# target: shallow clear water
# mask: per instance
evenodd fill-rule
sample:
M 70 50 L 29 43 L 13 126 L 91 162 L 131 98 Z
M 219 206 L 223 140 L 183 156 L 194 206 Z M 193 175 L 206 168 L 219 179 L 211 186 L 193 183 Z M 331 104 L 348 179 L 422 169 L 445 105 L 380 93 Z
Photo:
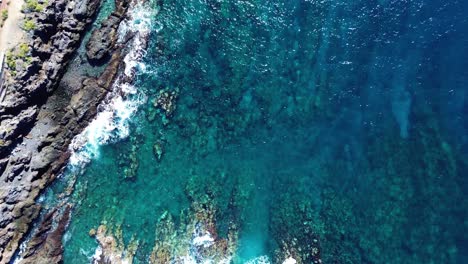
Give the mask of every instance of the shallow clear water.
M 242 263 L 266 254 L 273 263 L 282 262 L 285 251 L 308 264 L 313 259 L 297 248 L 308 250 L 319 241 L 323 263 L 463 263 L 468 257 L 467 135 L 468 51 L 467 3 L 460 1 L 188 1 L 165 0 L 159 3 L 160 13 L 153 17 L 155 30 L 135 87 L 148 99 L 130 121 L 130 135 L 125 139 L 102 146 L 83 174 L 78 176 L 73 201 L 77 203 L 66 238 L 65 263 L 87 263 L 98 244 L 87 232 L 103 223 L 120 226 L 126 243 L 134 236 L 140 243 L 134 262 L 146 263 L 156 240 L 157 224 L 167 210 L 174 218 L 177 225 L 184 221 L 196 202 L 214 205 L 219 237 L 226 237 L 229 223 L 236 222 L 239 240 L 234 262 Z M 153 105 L 161 91 L 178 95 L 173 102 L 177 107 L 169 116 Z

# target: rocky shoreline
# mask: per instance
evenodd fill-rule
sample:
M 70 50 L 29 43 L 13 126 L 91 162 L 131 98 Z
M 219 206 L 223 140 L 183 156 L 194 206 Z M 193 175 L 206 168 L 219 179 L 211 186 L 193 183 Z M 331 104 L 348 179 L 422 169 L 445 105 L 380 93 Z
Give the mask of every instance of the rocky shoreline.
M 31 61 L 18 68 L 16 74 L 9 77 L 6 82 L 7 92 L 0 106 L 0 264 L 9 263 L 18 251 L 19 246 L 29 231 L 34 220 L 38 218 L 41 207 L 36 201 L 40 194 L 60 174 L 70 155 L 69 146 L 75 136 L 82 132 L 97 113 L 98 106 L 105 97 L 117 76 L 125 67 L 123 60 L 126 46 L 117 44 L 117 29 L 120 22 L 125 18 L 129 3 L 123 0 L 116 0 L 116 9 L 102 25 L 100 29 L 95 29 L 87 46 L 88 59 L 93 62 L 105 63 L 107 55 L 107 65 L 99 77 L 91 77 L 78 72 L 76 78 L 81 81 L 62 82 L 62 78 L 81 43 L 84 35 L 97 13 L 101 4 L 100 0 L 67 1 L 63 0 L 48 0 L 43 11 L 30 15 L 37 27 L 32 31 L 30 49 Z M 64 203 L 61 210 L 53 210 L 42 218 L 31 238 L 22 252 L 20 263 L 55 263 L 61 260 L 61 238 L 69 219 L 71 206 Z

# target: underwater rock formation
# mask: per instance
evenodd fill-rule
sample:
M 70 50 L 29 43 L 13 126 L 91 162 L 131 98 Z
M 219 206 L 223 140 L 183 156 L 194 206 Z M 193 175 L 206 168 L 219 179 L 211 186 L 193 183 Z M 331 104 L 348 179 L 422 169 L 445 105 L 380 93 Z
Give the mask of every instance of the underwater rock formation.
M 113 228 L 109 228 L 105 225 L 100 225 L 95 234 L 92 234 L 100 244 L 93 256 L 92 261 L 93 264 L 103 264 L 107 263 L 118 264 L 133 264 L 133 258 L 138 248 L 138 241 L 132 239 L 127 246 L 124 245 L 121 228 L 117 226 Z
M 138 136 L 133 136 L 130 138 L 130 142 L 132 146 L 130 151 L 127 153 L 122 153 L 119 162 L 118 166 L 122 168 L 123 174 L 124 179 L 129 180 L 135 180 L 137 175 L 137 171 L 139 166 L 138 157 L 139 143 L 144 140 L 141 138 L 137 135 Z
M 176 102 L 178 97 L 179 91 L 179 89 L 174 89 L 174 90 L 165 88 L 167 89 L 161 89 L 154 100 L 153 101 L 153 105 L 155 109 L 156 107 L 157 112 L 161 115 L 163 124 L 167 125 L 169 121 L 169 119 L 172 115 L 176 109 L 177 105 Z M 151 117 L 152 120 L 155 117 Z M 151 114 L 154 115 L 155 113 Z
M 235 223 L 231 223 L 227 237 L 223 238 L 218 235 L 216 220 L 216 211 L 212 204 L 200 204 L 196 202 L 192 204 L 192 208 L 186 217 L 185 222 L 176 228 L 172 217 L 167 211 L 162 215 L 156 228 L 155 243 L 148 262 L 154 264 L 173 263 L 197 263 L 209 261 L 215 263 L 229 263 L 233 257 L 237 247 L 238 239 L 237 229 Z

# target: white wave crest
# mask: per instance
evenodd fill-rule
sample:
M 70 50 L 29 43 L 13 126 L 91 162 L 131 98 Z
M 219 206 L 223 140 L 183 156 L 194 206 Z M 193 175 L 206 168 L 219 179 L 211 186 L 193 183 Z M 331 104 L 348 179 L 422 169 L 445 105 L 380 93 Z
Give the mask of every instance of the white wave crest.
M 246 264 L 270 264 L 271 262 L 269 258 L 270 257 L 263 255 L 265 256 L 260 256 L 253 259 L 247 261 Z M 296 264 L 297 262 L 294 258 L 290 257 L 289 257 L 283 261 L 282 264 Z
M 182 254 L 176 257 L 174 262 L 170 263 L 196 264 L 227 264 L 231 263 L 232 257 L 229 253 L 223 256 L 220 256 L 215 253 L 206 255 L 202 253 L 205 249 L 215 246 L 215 240 L 211 234 L 201 225 L 197 225 L 193 233 L 190 241 L 188 246 L 188 250 Z
M 294 258 L 290 257 L 286 259 L 282 264 L 296 264 L 297 262 Z
M 146 96 L 131 83 L 135 76 L 137 71 L 145 71 L 145 66 L 141 59 L 146 55 L 146 49 L 149 35 L 153 28 L 153 20 L 158 11 L 146 4 L 137 4 L 129 11 L 130 17 L 123 21 L 119 27 L 119 42 L 123 43 L 130 34 L 133 35 L 130 45 L 130 51 L 124 58 L 125 68 L 122 75 L 118 77 L 113 85 L 111 90 L 105 99 L 98 108 L 99 112 L 94 119 L 83 132 L 74 138 L 70 146 L 72 154 L 70 158 L 69 164 L 71 168 L 81 168 L 87 164 L 92 159 L 99 156 L 99 146 L 120 140 L 129 135 L 129 122 L 131 118 L 142 104 L 146 101 Z

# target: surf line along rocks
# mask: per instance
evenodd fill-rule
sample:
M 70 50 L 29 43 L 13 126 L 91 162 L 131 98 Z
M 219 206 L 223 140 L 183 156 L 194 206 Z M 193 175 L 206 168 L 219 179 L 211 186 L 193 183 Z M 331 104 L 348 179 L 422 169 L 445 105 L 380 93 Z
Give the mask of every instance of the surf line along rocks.
M 96 114 L 98 105 L 105 97 L 119 72 L 124 66 L 122 54 L 126 54 L 125 45 L 119 45 L 114 41 L 106 48 L 110 50 L 110 60 L 100 77 L 89 77 L 79 76 L 84 79 L 74 85 L 61 85 L 61 80 L 69 63 L 80 44 L 86 28 L 93 20 L 100 6 L 100 0 L 82 0 L 78 1 L 56 0 L 49 0 L 43 10 L 32 17 L 37 26 L 31 36 L 31 63 L 4 82 L 7 90 L 4 100 L 0 103 L 0 264 L 9 263 L 34 220 L 38 217 L 41 207 L 36 201 L 41 191 L 52 182 L 61 171 L 70 156 L 68 147 L 73 138 L 83 130 Z M 49 247 L 42 233 L 43 241 L 34 238 L 35 247 L 27 249 L 28 257 L 39 255 L 40 250 Z M 124 0 L 116 0 L 116 10 L 113 15 L 118 17 L 116 24 L 126 17 L 128 8 Z M 59 216 L 64 219 L 59 226 L 68 221 L 68 209 Z M 130 5 L 138 3 L 134 0 Z M 50 223 L 50 215 L 46 222 Z M 53 240 L 61 243 L 60 239 Z

